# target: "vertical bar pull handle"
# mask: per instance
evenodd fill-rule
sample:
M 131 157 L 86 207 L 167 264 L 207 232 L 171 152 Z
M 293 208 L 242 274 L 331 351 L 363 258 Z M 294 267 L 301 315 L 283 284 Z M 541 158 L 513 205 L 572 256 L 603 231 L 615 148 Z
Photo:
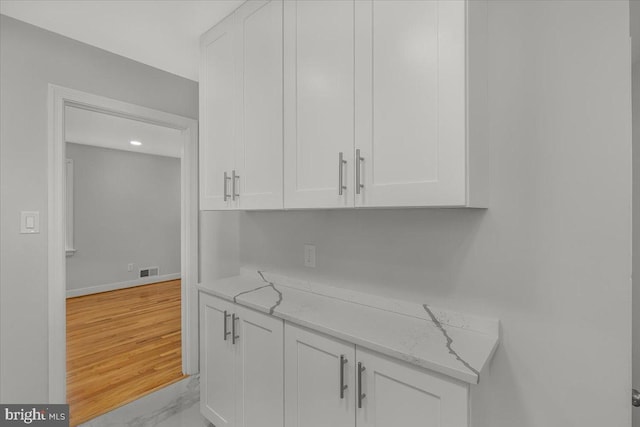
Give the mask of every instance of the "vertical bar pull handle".
M 339 152 L 339 184 L 338 193 L 339 195 L 343 195 L 343 191 L 347 188 L 344 184 L 343 174 L 344 170 L 344 166 L 347 162 L 348 161 L 344 160 L 344 156 L 343 152 Z
M 236 185 L 237 179 L 241 178 L 239 177 L 241 176 L 237 175 L 235 170 L 233 170 L 232 173 L 232 200 L 236 201 L 236 197 L 239 197 L 240 195 L 236 190 Z
M 344 382 L 344 368 L 347 363 L 348 363 L 348 359 L 343 355 L 341 355 L 340 358 L 340 399 L 344 399 L 344 392 L 348 387 Z
M 358 361 L 358 408 L 362 408 L 362 402 L 365 397 L 366 397 L 366 394 L 362 392 L 362 374 L 365 370 L 366 369 L 362 363 Z
M 236 321 L 240 318 L 234 314 L 236 313 L 232 314 L 232 344 L 236 344 L 236 342 L 239 338 L 239 335 L 236 335 Z
M 227 191 L 228 187 L 228 184 L 227 184 L 230 179 L 228 176 L 228 174 L 225 170 L 224 175 L 223 187 L 224 189 L 224 196 L 223 200 L 226 201 L 228 200 L 230 196 L 229 195 Z
M 230 335 L 230 333 L 228 330 L 228 320 L 226 319 L 232 315 L 229 315 L 226 309 L 224 312 L 224 333 L 223 337 L 226 342 L 228 335 Z
M 364 184 L 362 184 L 361 173 L 361 164 L 364 160 L 364 159 L 361 155 L 361 151 L 360 149 L 356 149 L 356 160 L 355 158 L 356 164 L 356 194 L 361 194 L 361 189 L 364 188 Z

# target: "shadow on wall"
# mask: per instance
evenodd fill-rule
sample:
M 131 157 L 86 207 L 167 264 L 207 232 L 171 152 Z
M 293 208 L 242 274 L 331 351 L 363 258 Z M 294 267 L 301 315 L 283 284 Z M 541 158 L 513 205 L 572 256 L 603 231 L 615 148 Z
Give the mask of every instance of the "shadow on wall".
M 409 288 L 423 295 L 425 287 L 433 298 L 448 298 L 457 292 L 456 287 L 467 280 L 458 276 L 464 273 L 459 266 L 482 258 L 484 266 L 476 271 L 492 274 L 503 262 L 516 262 L 500 256 L 495 250 L 503 229 L 490 225 L 496 223 L 495 213 L 485 209 L 385 209 L 381 210 L 336 210 L 314 211 L 260 212 L 240 213 L 241 255 L 242 263 L 289 270 L 308 276 L 315 276 L 344 281 L 346 286 L 367 292 L 372 283 L 390 285 L 377 287 L 375 293 L 382 293 L 394 298 L 403 299 L 401 289 Z M 314 244 L 317 248 L 317 267 L 313 269 L 303 267 L 303 244 Z M 527 299 L 526 293 L 519 292 L 520 298 Z M 476 256 L 477 252 L 485 252 L 483 257 Z M 476 280 L 489 280 L 477 276 Z M 477 233 L 484 233 L 480 239 Z M 487 263 L 495 265 L 488 268 Z

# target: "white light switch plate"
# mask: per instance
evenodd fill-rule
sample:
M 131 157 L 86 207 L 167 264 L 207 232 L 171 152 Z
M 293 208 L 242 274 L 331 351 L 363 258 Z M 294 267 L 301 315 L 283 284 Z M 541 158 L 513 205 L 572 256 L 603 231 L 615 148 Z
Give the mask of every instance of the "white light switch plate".
M 20 234 L 35 234 L 40 232 L 39 211 L 21 211 Z

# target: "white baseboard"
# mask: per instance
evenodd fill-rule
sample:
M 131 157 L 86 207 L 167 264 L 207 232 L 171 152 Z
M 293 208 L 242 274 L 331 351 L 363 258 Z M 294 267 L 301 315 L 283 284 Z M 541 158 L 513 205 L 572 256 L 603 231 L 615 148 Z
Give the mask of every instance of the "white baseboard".
M 180 279 L 182 275 L 179 273 L 172 274 L 168 274 L 143 278 L 127 281 L 101 285 L 94 286 L 83 288 L 67 290 L 66 293 L 66 298 L 86 295 L 133 287 L 159 282 Z

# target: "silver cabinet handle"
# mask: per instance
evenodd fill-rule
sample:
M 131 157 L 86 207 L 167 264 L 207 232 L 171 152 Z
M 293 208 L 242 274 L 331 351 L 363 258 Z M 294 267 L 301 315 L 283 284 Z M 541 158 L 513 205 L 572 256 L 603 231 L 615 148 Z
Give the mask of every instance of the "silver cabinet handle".
M 239 317 L 234 314 L 236 313 L 232 314 L 232 344 L 235 344 L 239 337 L 240 336 L 236 335 L 236 321 L 239 320 Z
M 361 155 L 361 151 L 360 149 L 356 149 L 356 160 L 355 158 L 356 164 L 356 194 L 361 194 L 361 189 L 364 188 L 364 184 L 361 183 L 361 164 L 364 160 L 364 159 Z
M 635 407 L 640 407 L 640 393 L 638 390 L 634 389 L 632 391 L 632 405 Z
M 230 196 L 228 194 L 227 190 L 228 186 L 227 183 L 230 179 L 228 176 L 228 174 L 225 170 L 224 175 L 223 187 L 224 189 L 224 196 L 223 200 L 226 201 L 228 200 Z
M 348 363 L 348 359 L 343 355 L 341 355 L 340 358 L 340 399 L 344 399 L 344 392 L 348 387 L 344 382 L 344 368 L 347 363 Z
M 362 392 L 362 374 L 365 370 L 366 369 L 362 363 L 358 361 L 358 408 L 362 408 L 362 402 L 365 397 L 366 397 L 366 394 Z
M 339 195 L 343 195 L 343 191 L 347 188 L 343 183 L 343 176 L 344 166 L 347 162 L 348 161 L 344 160 L 344 156 L 343 152 L 339 152 L 339 189 L 338 193 Z
M 230 333 L 228 330 L 228 323 L 227 319 L 232 315 L 228 314 L 227 310 L 225 310 L 224 313 L 224 335 L 223 335 L 225 342 L 227 339 L 228 335 L 230 335 Z
M 232 173 L 232 200 L 236 201 L 236 197 L 240 197 L 239 193 L 236 192 L 236 185 L 237 179 L 241 178 L 239 177 L 241 176 L 237 175 L 235 170 L 233 170 Z

